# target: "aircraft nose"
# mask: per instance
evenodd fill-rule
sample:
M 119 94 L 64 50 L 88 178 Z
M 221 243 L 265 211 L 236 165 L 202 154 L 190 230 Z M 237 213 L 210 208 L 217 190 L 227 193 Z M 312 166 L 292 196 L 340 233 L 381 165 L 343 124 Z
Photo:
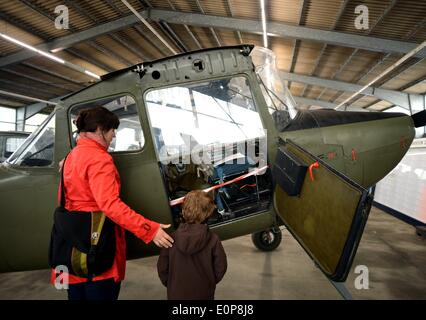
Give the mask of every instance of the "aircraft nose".
M 349 124 L 354 123 L 374 121 L 388 119 L 392 118 L 407 117 L 407 115 L 403 113 L 379 112 L 360 112 L 346 111 L 324 110 L 316 110 L 314 111 L 310 111 L 310 115 L 314 118 L 319 127 L 323 127 L 337 125 Z
M 366 132 L 362 133 L 364 146 L 363 159 L 363 186 L 371 186 L 375 184 L 395 168 L 404 156 L 410 147 L 415 135 L 414 123 L 410 116 L 403 114 L 396 114 L 391 118 L 387 118 L 377 121 L 365 124 L 370 124 L 369 128 L 365 128 Z
M 415 131 L 413 119 L 408 115 L 401 113 L 367 112 L 358 112 L 327 110 L 302 111 L 300 116 L 295 118 L 282 134 L 290 136 L 293 129 L 292 139 L 311 148 L 311 152 L 319 154 L 325 150 L 330 151 L 332 147 L 340 146 L 343 154 L 343 158 L 336 158 L 333 163 L 350 178 L 366 188 L 371 187 L 384 177 L 397 165 L 408 150 L 414 138 Z M 310 136 L 311 132 L 315 132 L 315 136 Z M 313 131 L 304 129 L 320 129 Z M 317 135 L 321 135 L 320 140 Z

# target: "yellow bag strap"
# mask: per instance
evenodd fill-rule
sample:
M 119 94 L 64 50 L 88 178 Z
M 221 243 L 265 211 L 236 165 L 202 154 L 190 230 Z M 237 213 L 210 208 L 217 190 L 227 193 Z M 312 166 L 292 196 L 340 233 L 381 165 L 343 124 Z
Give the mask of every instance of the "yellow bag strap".
M 72 255 L 71 259 L 72 267 L 77 276 L 83 277 L 87 277 L 88 273 L 87 260 L 87 255 L 74 247 L 72 249 Z
M 103 212 L 97 211 L 95 212 L 91 212 L 92 216 L 91 223 L 92 221 L 91 228 L 91 245 L 97 245 L 99 241 L 101 233 L 105 220 L 105 216 Z
M 72 250 L 72 255 L 71 259 L 72 267 L 77 276 L 83 277 L 87 277 L 89 272 L 88 267 L 87 261 L 88 255 L 84 253 L 73 247 Z M 91 246 L 95 246 L 98 244 L 102 230 L 105 220 L 105 216 L 102 212 L 98 211 L 96 212 L 91 212 Z

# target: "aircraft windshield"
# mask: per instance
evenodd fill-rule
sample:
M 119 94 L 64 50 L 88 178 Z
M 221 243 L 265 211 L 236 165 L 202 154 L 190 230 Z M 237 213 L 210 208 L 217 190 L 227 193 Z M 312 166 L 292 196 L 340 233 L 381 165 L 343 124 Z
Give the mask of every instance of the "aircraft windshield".
M 34 166 L 47 166 L 51 165 L 53 161 L 54 151 L 55 127 L 55 113 L 52 113 L 42 124 L 38 129 L 31 134 L 28 138 L 10 157 L 6 162 L 11 164 L 31 167 Z
M 243 77 L 234 77 L 218 80 L 212 80 L 201 83 L 188 84 L 155 90 L 148 92 L 146 96 L 146 102 L 160 160 L 179 154 L 182 148 L 188 151 L 193 149 L 193 147 L 236 142 L 265 136 L 262 123 L 256 108 L 247 79 Z
M 260 85 L 270 113 L 274 119 L 278 130 L 282 129 L 282 127 L 287 125 L 289 121 L 295 117 L 297 113 L 297 105 L 282 79 L 279 75 L 279 71 L 276 65 L 276 56 L 271 50 L 261 47 L 255 47 L 252 51 L 250 55 L 254 64 L 259 83 Z

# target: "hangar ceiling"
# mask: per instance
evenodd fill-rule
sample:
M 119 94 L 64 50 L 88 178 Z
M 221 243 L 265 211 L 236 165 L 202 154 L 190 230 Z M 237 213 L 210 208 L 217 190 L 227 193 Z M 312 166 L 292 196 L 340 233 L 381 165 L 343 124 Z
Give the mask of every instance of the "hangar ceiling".
M 0 106 L 19 108 L 35 103 L 21 96 L 12 96 L 4 92 L 33 97 L 43 100 L 50 100 L 80 89 L 98 80 L 91 74 L 100 75 L 139 63 L 171 55 L 173 51 L 177 53 L 211 47 L 248 43 L 263 46 L 260 0 L 126 0 L 173 49 L 168 48 L 130 10 L 122 0 L 98 0 L 86 1 L 56 0 L 14 0 L 0 2 L 0 33 L 49 53 L 66 63 L 58 63 L 34 51 L 28 50 L 4 37 L 0 37 Z M 274 51 L 284 79 L 288 80 L 289 87 L 301 107 L 337 105 L 353 94 L 353 86 L 362 87 L 426 39 L 426 1 L 410 0 L 368 0 L 364 1 L 332 0 L 265 0 L 268 38 L 268 47 Z M 400 98 L 415 97 L 426 92 L 426 49 L 422 49 L 373 85 L 384 94 L 395 94 Z M 382 111 L 394 105 L 381 95 L 364 95 L 357 96 L 350 101 L 351 106 Z M 57 29 L 54 22 L 58 15 L 54 9 L 59 5 L 66 5 L 69 11 L 69 29 Z M 369 15 L 367 31 L 356 29 L 355 22 L 358 15 L 355 11 L 358 4 L 367 6 Z

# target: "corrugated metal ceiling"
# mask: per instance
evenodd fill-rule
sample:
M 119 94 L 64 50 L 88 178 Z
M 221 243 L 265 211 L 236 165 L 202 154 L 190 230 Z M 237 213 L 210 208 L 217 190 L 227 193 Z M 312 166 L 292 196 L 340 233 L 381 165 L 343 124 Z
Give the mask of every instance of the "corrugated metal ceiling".
M 407 0 L 266 0 L 268 21 L 384 38 L 419 43 L 426 39 L 426 1 Z M 0 2 L 0 30 L 30 44 L 35 45 L 55 39 L 130 15 L 128 8 L 119 0 L 94 0 L 90 1 L 52 0 L 16 0 Z M 385 54 L 310 41 L 273 37 L 269 37 L 269 46 L 276 54 L 279 68 L 284 71 L 361 84 L 365 84 L 402 56 L 401 55 Z M 116 32 L 85 41 L 55 54 L 59 57 L 100 74 L 123 68 L 142 61 L 161 58 L 171 53 L 141 22 Z M 48 99 L 68 93 L 90 83 L 93 79 L 39 56 L 18 63 L 2 67 L 0 71 L 0 89 L 21 93 L 44 99 Z M 262 44 L 262 35 L 227 29 L 211 28 L 173 24 L 163 25 L 152 23 L 155 30 L 170 43 L 177 52 L 182 51 L 174 40 L 181 41 L 188 50 L 199 50 L 197 42 L 204 48 L 217 46 L 216 36 L 221 45 L 232 45 L 240 43 L 239 35 L 244 43 Z M 149 7 L 162 9 L 255 20 L 260 20 L 260 1 L 234 0 L 128 0 L 139 12 Z M 426 62 L 413 58 L 379 83 L 384 88 L 416 93 L 426 93 L 426 83 L 417 81 L 426 76 Z M 290 91 L 295 95 L 337 103 L 350 95 L 334 90 L 292 82 Z M 55 28 L 53 22 L 56 16 L 54 10 L 57 5 L 68 5 L 70 16 L 70 30 L 59 30 Z M 354 23 L 356 16 L 355 9 L 360 4 L 369 8 L 369 30 L 357 30 Z M 21 50 L 21 48 L 0 38 L 0 56 L 4 57 Z M 379 101 L 371 97 L 360 97 L 353 105 L 365 107 Z M 23 101 L 2 97 L 0 103 L 13 107 L 24 105 Z M 379 110 L 388 107 L 388 103 L 380 102 L 370 108 Z M 171 29 L 177 38 L 173 40 L 166 28 Z

